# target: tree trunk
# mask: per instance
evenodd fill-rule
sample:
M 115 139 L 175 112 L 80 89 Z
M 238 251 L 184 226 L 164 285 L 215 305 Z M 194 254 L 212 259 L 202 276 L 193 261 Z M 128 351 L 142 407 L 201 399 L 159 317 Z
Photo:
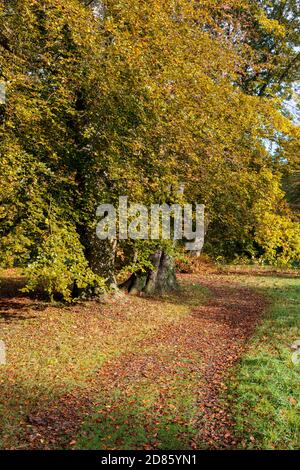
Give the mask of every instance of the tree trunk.
M 115 276 L 115 260 L 116 244 L 116 240 L 100 240 L 97 236 L 96 231 L 90 231 L 87 235 L 87 239 L 86 248 L 87 246 L 86 254 L 91 270 L 96 274 L 100 276 L 106 280 L 106 283 L 109 288 L 117 289 L 117 286 Z
M 157 250 L 152 256 L 151 262 L 154 268 L 147 273 L 142 272 L 134 273 L 121 287 L 126 289 L 131 294 L 137 294 L 144 293 L 150 295 L 152 295 L 156 293 L 161 294 L 168 291 L 177 290 L 178 288 L 178 282 L 177 282 L 173 257 L 162 250 Z

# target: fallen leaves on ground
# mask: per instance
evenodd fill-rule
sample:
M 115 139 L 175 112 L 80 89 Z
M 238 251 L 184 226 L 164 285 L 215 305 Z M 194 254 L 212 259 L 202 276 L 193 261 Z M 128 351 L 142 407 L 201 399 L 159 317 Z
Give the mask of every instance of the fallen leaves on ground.
M 106 305 L 90 302 L 68 308 L 57 308 L 35 302 L 24 296 L 2 298 L 0 304 L 4 335 L 10 349 L 15 345 L 14 362 L 6 368 L 8 382 L 2 382 L 2 405 L 8 395 L 7 383 L 16 388 L 13 402 L 6 402 L 14 414 L 12 421 L 21 428 L 17 438 L 13 439 L 6 426 L 2 439 L 4 448 L 46 449 L 57 448 L 77 448 L 84 444 L 96 448 L 142 448 L 147 450 L 176 445 L 191 449 L 204 448 L 234 448 L 237 444 L 233 419 L 228 408 L 221 398 L 228 372 L 239 358 L 265 307 L 265 300 L 255 292 L 232 284 L 226 276 L 208 275 L 183 275 L 181 280 L 185 288 L 181 295 L 160 299 L 128 298 Z M 211 298 L 205 302 L 200 286 L 211 292 Z M 34 361 L 28 347 L 28 340 L 34 350 L 39 352 Z M 10 336 L 15 333 L 19 346 Z M 42 370 L 43 353 L 47 359 Z M 10 419 L 10 413 L 6 414 L 3 419 Z

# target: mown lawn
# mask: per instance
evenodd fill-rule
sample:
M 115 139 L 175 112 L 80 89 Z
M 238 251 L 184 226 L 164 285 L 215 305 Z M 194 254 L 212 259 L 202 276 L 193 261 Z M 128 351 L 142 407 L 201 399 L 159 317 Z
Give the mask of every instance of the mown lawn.
M 300 278 L 257 275 L 257 276 L 233 276 L 233 280 L 250 286 L 264 293 L 270 300 L 268 311 L 251 341 L 249 347 L 228 383 L 229 393 L 226 398 L 231 401 L 233 414 L 236 422 L 236 431 L 241 436 L 242 447 L 250 449 L 300 449 L 300 364 L 293 364 L 291 344 L 300 339 Z
M 0 339 L 5 341 L 7 352 L 7 364 L 0 366 L 0 449 L 48 448 L 113 449 L 176 449 L 201 448 L 201 442 L 197 441 L 199 422 L 199 398 L 203 390 L 202 366 L 204 361 L 201 344 L 209 335 L 205 306 L 198 317 L 193 314 L 195 307 L 204 306 L 213 296 L 211 291 L 190 279 L 181 280 L 181 293 L 159 298 L 130 297 L 110 298 L 106 303 L 82 302 L 72 305 L 55 304 L 16 293 L 23 281 L 14 270 L 3 274 L 0 286 Z M 227 383 L 228 389 L 222 400 L 229 402 L 237 438 L 237 447 L 251 449 L 295 449 L 300 447 L 300 364 L 293 364 L 291 345 L 300 338 L 300 278 L 284 277 L 248 272 L 241 274 L 211 275 L 210 282 L 214 285 L 219 281 L 226 283 L 226 291 L 237 290 L 231 284 L 251 287 L 269 298 L 269 306 L 239 363 L 230 373 Z M 201 314 L 205 322 L 202 332 Z
M 146 445 L 152 427 L 158 428 L 157 435 L 168 447 L 184 447 L 190 437 L 190 422 L 195 413 L 195 391 L 200 379 L 197 371 L 190 373 L 192 361 L 201 364 L 201 357 L 194 357 L 190 351 L 177 352 L 178 347 L 156 350 L 155 339 L 160 331 L 167 331 L 187 318 L 194 306 L 204 303 L 209 296 L 209 292 L 200 286 L 183 284 L 180 294 L 158 299 L 151 299 L 140 297 L 125 297 L 110 299 L 107 303 L 85 302 L 72 305 L 52 304 L 17 293 L 17 287 L 22 286 L 22 280 L 15 271 L 3 272 L 0 288 L 0 338 L 5 342 L 7 351 L 7 365 L 0 365 L 0 448 L 9 449 L 47 447 L 72 447 L 68 435 L 69 419 L 67 408 L 74 408 L 74 412 L 80 413 L 81 403 L 92 401 L 98 404 L 97 413 L 105 408 L 107 418 L 93 438 L 87 439 L 85 429 L 77 443 L 77 447 L 112 448 L 118 444 L 130 447 L 132 441 Z M 125 377 L 122 388 L 111 381 L 115 378 L 109 363 L 121 357 L 146 356 L 153 362 L 153 370 L 142 372 L 131 387 L 131 377 Z M 46 442 L 40 433 L 39 426 L 48 434 L 55 431 L 56 424 L 67 429 L 65 438 Z M 155 371 L 155 359 L 158 353 L 168 365 L 172 362 L 171 370 Z M 164 394 L 164 401 L 167 405 L 163 414 L 157 408 L 157 400 L 160 394 Z M 156 410 L 158 418 L 152 420 L 148 417 Z M 136 429 L 133 434 L 128 431 L 133 425 Z M 182 416 L 178 420 L 177 404 Z M 145 421 L 149 424 L 148 434 L 145 428 Z M 86 419 L 83 415 L 80 419 L 85 423 Z M 94 414 L 90 420 L 94 424 Z

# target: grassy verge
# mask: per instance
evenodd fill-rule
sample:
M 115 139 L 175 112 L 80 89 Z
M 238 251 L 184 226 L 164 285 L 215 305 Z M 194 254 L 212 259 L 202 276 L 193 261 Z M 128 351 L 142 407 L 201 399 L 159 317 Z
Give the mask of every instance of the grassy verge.
M 249 277 L 239 276 L 234 279 L 261 291 L 270 298 L 270 306 L 265 317 L 251 341 L 249 347 L 240 364 L 229 382 L 229 392 L 228 397 L 232 404 L 232 410 L 236 423 L 236 429 L 241 437 L 242 447 L 250 449 L 299 449 L 300 445 L 300 364 L 293 364 L 291 346 L 295 340 L 300 340 L 300 278 L 280 277 L 258 275 Z

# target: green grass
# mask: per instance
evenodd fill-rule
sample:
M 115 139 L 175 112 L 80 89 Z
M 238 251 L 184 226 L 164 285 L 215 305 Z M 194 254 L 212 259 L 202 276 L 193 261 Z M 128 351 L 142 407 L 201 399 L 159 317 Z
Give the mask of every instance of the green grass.
M 0 365 L 0 448 L 7 449 L 28 448 L 28 416 L 44 410 L 49 413 L 69 393 L 75 395 L 79 400 L 81 396 L 98 400 L 105 409 L 109 410 L 108 406 L 116 407 L 115 415 L 109 412 L 108 416 L 121 421 L 125 413 L 130 412 L 137 429 L 136 443 L 145 442 L 144 432 L 145 416 L 140 410 L 146 400 L 146 410 L 154 412 L 157 398 L 165 383 L 169 384 L 165 398 L 182 405 L 183 420 L 190 412 L 189 397 L 181 395 L 182 381 L 186 381 L 189 386 L 195 379 L 192 375 L 168 377 L 137 381 L 132 389 L 130 382 L 122 396 L 117 387 L 106 391 L 105 384 L 98 378 L 98 374 L 108 362 L 128 354 L 156 354 L 156 350 L 145 349 L 144 342 L 151 344 L 159 331 L 164 331 L 188 317 L 192 307 L 205 302 L 209 294 L 207 290 L 196 284 L 183 283 L 181 291 L 177 294 L 159 298 L 127 297 L 105 304 L 94 302 L 86 302 L 68 306 L 61 304 L 52 304 L 23 295 L 17 295 L 17 288 L 23 284 L 16 270 L 3 272 L 0 288 L 2 300 L 0 307 L 0 339 L 5 341 L 7 352 L 7 365 Z M 167 418 L 160 419 L 161 426 L 151 423 L 159 428 L 158 435 L 162 442 L 168 442 L 173 445 L 175 441 L 171 436 L 176 434 L 176 424 L 172 423 L 172 408 L 167 408 Z M 116 445 L 126 430 L 126 423 L 121 428 L 116 428 L 117 436 L 108 438 L 107 442 Z M 112 420 L 108 421 L 100 431 L 109 436 L 109 426 Z M 124 445 L 133 446 L 129 433 Z M 68 446 L 68 436 L 65 441 L 59 443 L 59 448 Z M 172 351 L 161 351 L 168 356 Z M 133 399 L 135 404 L 127 405 Z M 168 434 L 164 437 L 160 437 L 164 432 Z
M 195 438 L 197 431 L 193 423 L 197 412 L 197 405 L 195 399 L 197 386 L 202 378 L 196 374 L 191 374 L 189 368 L 177 371 L 177 375 L 167 382 L 167 386 L 163 387 L 162 378 L 158 378 L 156 382 L 152 380 L 140 380 L 132 385 L 121 389 L 115 389 L 113 395 L 108 399 L 103 399 L 102 403 L 82 427 L 77 444 L 77 448 L 84 449 L 146 449 L 183 450 L 189 448 L 191 441 Z
M 184 450 L 190 447 L 198 432 L 195 423 L 198 411 L 197 404 L 197 394 L 202 377 L 196 367 L 201 363 L 201 355 L 194 352 L 182 350 L 177 351 L 177 345 L 160 345 L 159 352 L 156 346 L 144 347 L 137 352 L 146 358 L 153 358 L 154 367 L 147 371 L 147 376 L 130 377 L 122 381 L 122 387 L 105 390 L 105 385 L 101 394 L 98 398 L 99 404 L 92 415 L 86 420 L 79 433 L 75 448 L 84 449 L 116 449 L 120 450 L 137 449 L 143 449 Z M 183 303 L 189 309 L 201 304 L 209 299 L 210 291 L 196 283 L 182 281 L 180 294 L 166 295 L 160 300 L 177 306 Z M 169 367 L 165 370 L 160 368 L 164 363 Z M 156 359 L 161 366 L 156 368 L 155 363 Z
M 105 305 L 94 302 L 79 303 L 71 306 L 53 305 L 30 297 L 14 295 L 16 285 L 22 283 L 13 272 L 7 274 L 0 290 L 5 287 L 7 298 L 1 304 L 0 324 L 1 336 L 7 347 L 7 365 L 0 367 L 0 449 L 29 448 L 27 416 L 43 410 L 50 411 L 64 399 L 65 394 L 72 393 L 80 401 L 81 397 L 90 397 L 94 405 L 86 417 L 83 411 L 81 428 L 71 445 L 68 434 L 50 448 L 108 449 L 191 449 L 191 442 L 197 442 L 197 399 L 202 379 L 199 366 L 202 352 L 194 348 L 192 343 L 180 343 L 180 336 L 174 343 L 164 336 L 170 330 L 175 331 L 182 322 L 193 325 L 192 307 L 206 303 L 212 294 L 197 283 L 183 279 L 180 293 L 158 298 L 129 297 Z M 242 274 L 226 275 L 226 279 L 258 290 L 270 299 L 268 311 L 250 342 L 247 350 L 228 383 L 228 394 L 223 398 L 229 401 L 242 447 L 249 449 L 296 449 L 300 447 L 300 365 L 293 364 L 291 346 L 294 341 L 300 338 L 300 279 L 249 272 Z M 114 383 L 113 371 L 122 373 Z
M 300 364 L 295 365 L 291 359 L 292 353 L 291 346 L 294 341 L 300 339 L 300 278 L 259 276 L 251 277 L 240 276 L 235 279 L 261 291 L 270 298 L 270 305 L 264 318 L 251 341 L 248 349 L 228 384 L 229 392 L 226 398 L 230 400 L 236 423 L 236 429 L 242 439 L 242 447 L 250 449 L 300 449 Z

